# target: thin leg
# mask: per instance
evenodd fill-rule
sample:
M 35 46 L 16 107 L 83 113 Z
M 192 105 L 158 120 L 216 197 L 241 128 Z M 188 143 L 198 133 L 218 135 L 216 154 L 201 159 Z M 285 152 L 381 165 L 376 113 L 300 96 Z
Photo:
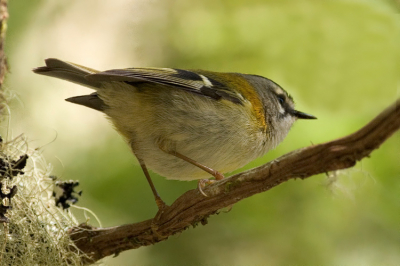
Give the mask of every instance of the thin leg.
M 163 149 L 160 146 L 160 149 L 167 153 L 175 156 L 191 164 L 196 166 L 215 177 L 216 180 L 222 180 L 225 176 L 221 173 L 196 161 L 186 156 L 175 151 L 167 151 Z M 207 185 L 211 184 L 216 181 L 214 180 L 202 179 L 198 181 L 198 189 L 200 193 L 206 197 L 208 196 L 203 190 L 203 188 Z
M 160 218 L 167 206 L 163 200 L 161 198 L 156 190 L 146 166 L 142 160 L 138 159 L 144 173 L 153 193 L 157 205 L 159 210 L 155 216 L 152 220 L 151 224 L 151 228 L 154 233 L 160 237 L 162 237 L 163 236 L 158 233 L 158 224 L 157 224 Z
M 160 210 L 164 209 L 166 206 L 165 202 L 162 200 L 157 191 L 152 181 L 149 173 L 145 164 L 142 160 L 138 158 L 138 160 L 146 178 L 150 186 L 152 191 L 155 198 L 156 203 L 159 209 Z
M 224 179 L 224 175 L 221 173 L 215 170 L 200 163 L 186 156 L 175 151 L 171 152 L 164 151 L 166 152 L 177 157 L 182 159 L 198 167 L 208 173 L 215 177 L 216 180 L 220 180 Z

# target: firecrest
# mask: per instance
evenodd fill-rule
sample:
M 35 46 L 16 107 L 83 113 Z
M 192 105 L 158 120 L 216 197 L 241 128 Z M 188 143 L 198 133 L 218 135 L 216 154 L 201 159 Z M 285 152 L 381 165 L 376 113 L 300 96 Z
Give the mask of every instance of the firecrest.
M 67 101 L 88 107 L 105 113 L 119 133 L 123 136 L 137 158 L 150 185 L 160 209 L 164 204 L 154 187 L 147 168 L 169 179 L 185 180 L 204 179 L 199 183 L 200 193 L 205 179 L 213 176 L 218 180 L 224 178 L 223 174 L 238 169 L 277 146 L 285 137 L 294 122 L 298 119 L 316 119 L 314 116 L 295 110 L 292 97 L 276 83 L 269 79 L 260 76 L 236 73 L 221 73 L 202 70 L 186 70 L 166 68 L 133 68 L 108 70 L 102 72 L 76 64 L 50 58 L 45 60 L 46 66 L 33 69 L 35 73 L 63 79 L 89 87 L 96 91 L 92 94 L 68 98 Z

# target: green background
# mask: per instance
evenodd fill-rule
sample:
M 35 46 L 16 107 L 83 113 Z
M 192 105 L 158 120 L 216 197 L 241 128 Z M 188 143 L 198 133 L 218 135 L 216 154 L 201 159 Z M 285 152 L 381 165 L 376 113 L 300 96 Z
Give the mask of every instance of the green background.
M 30 140 L 30 147 L 40 147 L 46 158 L 54 167 L 53 173 L 63 179 L 79 179 L 83 194 L 78 204 L 95 212 L 105 227 L 137 222 L 153 217 L 157 210 L 152 195 L 140 168 L 128 148 L 100 113 L 64 102 L 63 98 L 87 92 L 79 86 L 33 74 L 30 69 L 43 65 L 43 58 L 55 57 L 102 70 L 123 67 L 145 66 L 206 69 L 217 71 L 230 71 L 263 75 L 276 81 L 294 97 L 298 109 L 318 117 L 317 121 L 298 121 L 279 147 L 248 165 L 246 169 L 260 165 L 297 148 L 338 138 L 356 131 L 399 97 L 400 4 L 395 1 L 264 0 L 206 1 L 152 1 L 106 0 L 30 1 L 14 0 L 9 3 L 10 14 L 6 46 L 11 72 L 5 82 L 14 98 L 11 104 L 10 128 L 4 123 L 2 129 L 10 137 L 25 133 Z M 330 178 L 323 174 L 304 180 L 289 181 L 269 191 L 238 202 L 230 212 L 211 217 L 208 225 L 190 229 L 159 244 L 121 253 L 118 257 L 104 260 L 109 265 L 400 265 L 400 134 L 396 133 L 368 158 L 358 163 L 354 168 L 336 173 Z M 153 173 L 153 179 L 163 199 L 170 204 L 185 191 L 196 187 L 196 182 L 169 181 Z M 74 210 L 81 222 L 85 221 L 82 211 Z M 98 225 L 92 215 L 88 223 Z

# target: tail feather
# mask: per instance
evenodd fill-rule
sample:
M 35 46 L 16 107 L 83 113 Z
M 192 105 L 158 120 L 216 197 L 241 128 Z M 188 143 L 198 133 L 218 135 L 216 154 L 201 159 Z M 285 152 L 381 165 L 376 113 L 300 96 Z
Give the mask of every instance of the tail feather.
M 59 59 L 50 58 L 45 60 L 46 66 L 40 67 L 33 69 L 33 72 L 39 74 L 59 78 L 95 89 L 100 88 L 100 82 L 98 81 L 88 80 L 86 77 L 89 75 L 98 73 L 99 71 L 75 64 L 59 60 Z M 66 101 L 81 105 L 100 111 L 103 111 L 108 107 L 103 100 L 99 98 L 96 92 L 89 95 L 76 96 L 66 99 Z
M 91 93 L 93 94 L 72 97 L 65 99 L 66 101 L 77 104 L 85 106 L 102 112 L 108 107 L 104 102 L 103 100 L 99 98 L 97 93 Z
M 93 88 L 100 88 L 100 82 L 92 80 L 87 80 L 85 76 L 93 74 L 100 72 L 99 71 L 76 64 L 59 60 L 59 59 L 50 58 L 45 60 L 46 66 L 40 67 L 33 69 L 34 73 L 45 75 L 62 79 L 82 85 Z

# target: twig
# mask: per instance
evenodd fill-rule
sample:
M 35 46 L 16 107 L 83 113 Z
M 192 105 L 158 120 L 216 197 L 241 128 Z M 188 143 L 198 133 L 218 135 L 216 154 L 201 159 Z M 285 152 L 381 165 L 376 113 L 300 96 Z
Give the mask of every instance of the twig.
M 108 228 L 97 228 L 83 224 L 70 230 L 70 234 L 76 245 L 80 249 L 95 261 L 107 256 L 127 250 L 149 245 L 165 240 L 169 237 L 199 223 L 206 224 L 209 216 L 216 213 L 221 209 L 230 206 L 243 199 L 268 190 L 290 179 L 299 178 L 303 179 L 314 175 L 331 171 L 348 168 L 354 166 L 356 162 L 366 157 L 400 128 L 400 98 L 397 101 L 365 126 L 351 135 L 329 142 L 300 149 L 289 153 L 277 159 L 259 167 L 237 174 L 206 187 L 204 191 L 209 197 L 205 197 L 197 190 L 189 190 L 181 196 L 169 207 L 157 215 L 157 219 L 152 219 L 137 223 Z

